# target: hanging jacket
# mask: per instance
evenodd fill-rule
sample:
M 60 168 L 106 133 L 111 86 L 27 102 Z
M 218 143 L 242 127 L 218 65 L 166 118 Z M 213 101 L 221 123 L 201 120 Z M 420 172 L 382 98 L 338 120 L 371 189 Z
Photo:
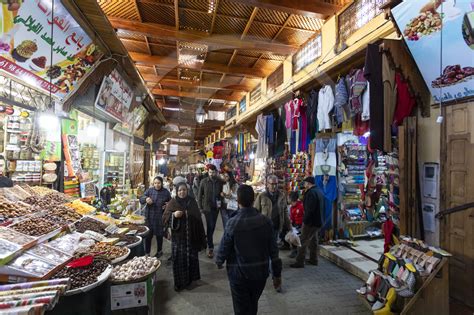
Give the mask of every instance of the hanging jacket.
M 334 106 L 334 95 L 331 86 L 327 85 L 319 90 L 318 103 L 318 109 L 317 114 L 319 125 L 319 131 L 322 131 L 326 129 L 331 129 L 332 127 L 331 119 L 329 115 Z
M 309 94 L 307 105 L 307 121 L 308 135 L 310 140 L 314 139 L 318 131 L 318 121 L 317 117 L 318 101 L 318 93 L 317 91 L 313 89 Z
M 349 96 L 346 84 L 346 79 L 342 76 L 337 83 L 335 89 L 335 100 L 334 104 L 335 108 L 335 116 L 337 124 L 342 124 L 350 115 L 350 110 L 348 106 Z

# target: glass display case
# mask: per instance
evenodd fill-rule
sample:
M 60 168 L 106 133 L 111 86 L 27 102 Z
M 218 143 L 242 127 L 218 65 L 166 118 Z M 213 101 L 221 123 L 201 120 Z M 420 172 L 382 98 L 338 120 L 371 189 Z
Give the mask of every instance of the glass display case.
M 124 189 L 125 179 L 126 181 L 127 165 L 129 164 L 127 160 L 127 152 L 109 151 L 104 151 L 104 155 L 103 159 L 104 163 L 103 184 L 108 183 L 117 183 L 117 192 L 122 193 Z

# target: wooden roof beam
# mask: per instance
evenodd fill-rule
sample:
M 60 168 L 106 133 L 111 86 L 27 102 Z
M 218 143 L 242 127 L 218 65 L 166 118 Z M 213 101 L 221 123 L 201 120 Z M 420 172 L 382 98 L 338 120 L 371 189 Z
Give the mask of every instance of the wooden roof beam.
M 239 101 L 242 97 L 241 95 L 235 96 L 229 96 L 217 95 L 213 93 L 198 93 L 178 91 L 172 90 L 155 88 L 152 92 L 155 95 L 171 96 L 180 97 L 185 97 L 190 98 L 207 100 L 210 99 L 217 99 L 227 101 Z
M 241 39 L 242 41 L 248 32 L 255 18 L 258 13 L 258 9 L 256 6 L 253 10 L 251 15 L 249 19 L 241 36 Z
M 312 1 L 304 0 L 228 0 L 230 1 L 252 6 L 286 12 L 292 14 L 301 15 L 319 19 L 324 19 L 335 14 L 339 10 L 343 7 L 342 1 L 324 0 L 310 0 Z
M 181 68 L 207 71 L 211 72 L 222 73 L 246 76 L 250 77 L 263 78 L 269 75 L 271 72 L 270 70 L 260 69 L 256 69 L 241 67 L 229 67 L 224 65 L 218 64 L 208 63 L 200 64 L 200 63 L 189 65 L 179 65 L 177 59 L 168 57 L 154 56 L 150 56 L 146 54 L 132 52 L 128 52 L 134 62 L 144 64 L 152 65 L 156 65 L 160 68 L 173 69 L 177 67 Z
M 243 91 L 248 92 L 252 90 L 253 86 L 248 84 L 229 84 L 231 85 L 226 84 L 209 82 L 199 81 L 193 81 L 174 79 L 160 78 L 162 77 L 154 75 L 146 74 L 142 74 L 144 80 L 148 82 L 159 83 L 162 85 L 171 86 L 178 86 L 192 88 L 200 88 L 209 89 L 224 90 Z
M 120 29 L 152 37 L 158 37 L 162 39 L 170 40 L 189 41 L 203 44 L 221 49 L 231 49 L 254 50 L 270 52 L 283 55 L 289 55 L 295 53 L 299 47 L 260 40 L 237 40 L 234 36 L 226 35 L 210 35 L 204 32 L 185 30 L 177 30 L 173 27 L 154 23 L 143 23 L 131 20 L 109 17 L 109 20 L 115 29 Z

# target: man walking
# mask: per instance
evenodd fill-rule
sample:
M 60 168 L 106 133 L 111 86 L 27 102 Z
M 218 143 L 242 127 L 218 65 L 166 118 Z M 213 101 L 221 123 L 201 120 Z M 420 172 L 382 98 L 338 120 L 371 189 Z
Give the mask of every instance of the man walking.
M 206 219 L 207 231 L 208 255 L 209 259 L 214 257 L 214 249 L 213 236 L 219 211 L 221 207 L 221 193 L 223 189 L 223 182 L 217 177 L 217 168 L 213 165 L 209 165 L 208 172 L 209 176 L 203 179 L 200 185 L 197 199 L 199 207 L 204 214 Z
M 295 268 L 303 268 L 305 264 L 306 252 L 307 247 L 309 246 L 310 254 L 310 259 L 306 262 L 313 265 L 318 265 L 319 239 L 319 231 L 322 225 L 321 213 L 324 208 L 324 196 L 320 190 L 315 185 L 315 178 L 311 176 L 304 179 L 304 183 L 305 191 L 303 203 L 304 207 L 304 214 L 302 230 L 300 237 L 301 242 L 301 246 L 298 250 L 296 259 L 296 263 L 291 264 L 290 267 Z
M 260 213 L 272 220 L 274 231 L 274 237 L 278 243 L 278 236 L 284 231 L 291 231 L 291 226 L 289 216 L 287 209 L 287 197 L 285 193 L 278 190 L 278 177 L 274 175 L 267 176 L 266 191 L 258 195 L 255 201 L 254 206 Z
M 252 187 L 243 184 L 237 191 L 237 198 L 240 209 L 229 219 L 217 254 L 216 263 L 220 270 L 225 261 L 230 284 L 235 314 L 242 314 L 249 315 L 258 313 L 258 301 L 264 289 L 269 273 L 269 263 L 271 260 L 271 268 L 273 276 L 273 284 L 275 288 L 281 287 L 281 277 L 282 263 L 278 255 L 278 250 L 273 231 L 272 223 L 270 219 L 258 213 L 256 209 L 251 207 L 254 201 L 254 193 Z

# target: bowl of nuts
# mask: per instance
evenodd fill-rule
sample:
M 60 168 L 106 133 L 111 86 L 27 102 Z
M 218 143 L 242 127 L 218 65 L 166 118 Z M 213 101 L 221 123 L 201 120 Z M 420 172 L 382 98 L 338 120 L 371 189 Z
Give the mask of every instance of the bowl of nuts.
M 135 282 L 144 280 L 152 274 L 158 270 L 161 265 L 161 261 L 154 257 L 139 256 L 141 257 L 134 257 L 134 258 L 114 267 L 111 277 L 111 282 L 116 283 L 131 282 Z

